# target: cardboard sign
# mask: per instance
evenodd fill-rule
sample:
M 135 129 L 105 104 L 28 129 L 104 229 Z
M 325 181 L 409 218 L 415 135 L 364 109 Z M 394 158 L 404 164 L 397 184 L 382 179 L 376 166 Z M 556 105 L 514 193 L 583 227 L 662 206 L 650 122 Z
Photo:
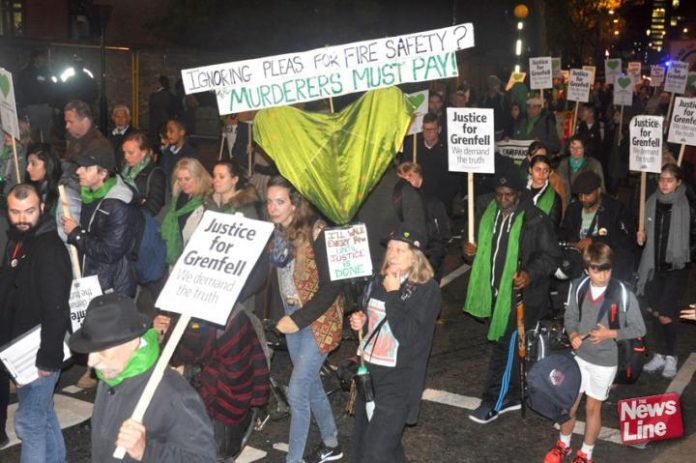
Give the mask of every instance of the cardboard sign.
M 201 221 L 174 267 L 166 284 L 156 302 L 158 308 L 176 313 L 189 315 L 225 326 L 228 317 L 247 279 L 259 256 L 264 249 L 274 227 L 272 223 L 249 219 L 239 214 L 228 214 L 206 211 Z
M 553 85 L 552 80 L 553 76 L 552 65 L 552 57 L 536 57 L 529 59 L 530 88 L 534 90 L 552 88 Z
M 17 111 L 12 74 L 6 70 L 0 67 L 0 121 L 2 125 L 2 129 L 13 136 L 17 140 L 21 139 L 18 123 Z
M 688 74 L 688 63 L 679 61 L 672 61 L 670 66 L 668 69 L 665 82 L 664 91 L 672 93 L 681 94 L 685 92 Z
M 657 395 L 619 400 L 617 406 L 622 442 L 627 445 L 632 445 L 644 442 L 671 439 L 683 436 L 683 425 L 679 395 L 673 392 Z
M 518 167 L 524 159 L 527 157 L 528 147 L 536 140 L 512 140 L 496 142 L 496 151 L 503 156 L 512 159 Z
M 615 80 L 613 88 L 613 104 L 623 106 L 631 106 L 633 103 L 634 80 L 632 75 L 625 75 L 619 74 Z
M 367 236 L 367 229 L 363 222 L 345 227 L 331 228 L 325 229 L 325 240 L 330 276 L 332 281 L 368 276 L 372 275 L 372 264 Z
M 494 114 L 493 109 L 465 108 L 447 108 L 447 114 L 448 122 L 447 127 L 449 171 L 479 173 L 494 173 Z
M 97 275 L 94 275 L 74 280 L 73 280 L 71 288 L 69 303 L 70 309 L 70 317 L 73 333 L 82 326 L 86 313 L 87 306 L 92 299 L 102 294 L 102 290 Z
M 583 65 L 582 69 L 590 72 L 591 74 L 591 84 L 593 85 L 595 82 L 596 72 L 596 68 L 595 66 L 587 65 Z
M 571 69 L 568 84 L 568 93 L 567 100 L 572 101 L 585 102 L 585 103 L 589 102 L 589 96 L 591 84 L 591 74 L 589 71 L 580 69 Z
M 554 79 L 558 78 L 562 78 L 561 65 L 561 58 L 552 57 L 552 71 L 553 77 Z
M 670 143 L 683 144 L 692 146 L 696 146 L 696 98 L 692 98 L 676 97 L 673 108 L 672 117 L 669 128 L 668 141 Z
M 630 144 L 629 169 L 633 171 L 660 173 L 662 165 L 662 150 L 663 118 L 660 116 L 650 116 L 640 115 L 633 117 L 630 123 Z
M 633 61 L 634 62 L 628 62 L 626 74 L 635 76 L 634 77 L 634 79 L 638 79 L 641 77 L 642 67 L 642 63 Z
M 184 87 L 187 94 L 216 90 L 220 115 L 277 106 L 283 106 L 407 83 L 449 78 L 458 76 L 456 51 L 474 46 L 474 24 L 468 23 L 445 28 L 393 37 L 370 40 L 300 52 L 181 70 Z
M 526 77 L 526 73 L 524 72 L 514 72 L 514 70 L 511 74 L 506 86 L 505 90 L 508 91 L 517 83 L 524 83 L 524 81 Z
M 650 84 L 651 87 L 658 87 L 664 83 L 665 72 L 663 67 L 659 65 L 651 65 Z
M 622 62 L 621 58 L 614 58 L 605 60 L 605 83 L 614 84 L 616 76 L 617 76 L 622 74 Z
M 413 135 L 422 132 L 423 117 L 428 111 L 429 90 L 421 91 L 406 95 L 408 99 L 416 108 L 411 125 L 406 135 Z

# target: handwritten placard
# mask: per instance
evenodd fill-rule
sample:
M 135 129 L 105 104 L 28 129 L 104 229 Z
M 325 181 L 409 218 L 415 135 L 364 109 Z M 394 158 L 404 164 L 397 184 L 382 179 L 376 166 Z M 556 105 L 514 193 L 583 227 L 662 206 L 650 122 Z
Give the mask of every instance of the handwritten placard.
M 367 229 L 364 223 L 358 223 L 346 227 L 330 228 L 325 229 L 325 238 L 330 276 L 332 281 L 368 276 L 372 275 L 372 264 L 367 236 Z

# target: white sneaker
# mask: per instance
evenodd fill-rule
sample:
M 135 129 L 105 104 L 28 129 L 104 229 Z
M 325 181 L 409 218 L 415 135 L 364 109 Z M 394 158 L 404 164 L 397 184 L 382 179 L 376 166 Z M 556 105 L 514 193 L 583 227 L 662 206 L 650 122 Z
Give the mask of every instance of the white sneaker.
M 665 356 L 665 365 L 662 373 L 662 377 L 670 379 L 675 377 L 677 372 L 677 356 Z
M 647 363 L 643 366 L 643 371 L 650 373 L 656 372 L 662 369 L 665 365 L 665 357 L 661 354 L 654 354 L 653 358 Z

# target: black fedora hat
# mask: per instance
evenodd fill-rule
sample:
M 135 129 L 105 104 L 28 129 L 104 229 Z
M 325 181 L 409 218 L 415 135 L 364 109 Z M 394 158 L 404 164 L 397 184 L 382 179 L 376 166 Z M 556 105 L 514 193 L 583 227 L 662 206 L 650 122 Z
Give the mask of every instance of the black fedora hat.
M 69 341 L 69 348 L 75 352 L 86 353 L 100 351 L 126 342 L 142 335 L 149 328 L 149 321 L 147 317 L 139 312 L 133 300 L 121 294 L 113 293 L 95 297 L 88 305 L 85 318 L 82 327 L 73 334 Z

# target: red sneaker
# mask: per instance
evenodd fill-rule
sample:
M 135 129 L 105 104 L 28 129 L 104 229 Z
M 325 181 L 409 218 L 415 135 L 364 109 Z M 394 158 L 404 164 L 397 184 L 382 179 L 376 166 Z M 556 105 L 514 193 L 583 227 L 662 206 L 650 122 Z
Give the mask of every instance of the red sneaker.
M 588 458 L 586 454 L 580 450 L 578 450 L 575 457 L 573 458 L 572 463 L 593 463 L 593 461 L 589 459 Z
M 561 463 L 565 458 L 571 451 L 571 448 L 567 446 L 561 441 L 557 440 L 554 447 L 549 450 L 545 456 L 544 463 Z

